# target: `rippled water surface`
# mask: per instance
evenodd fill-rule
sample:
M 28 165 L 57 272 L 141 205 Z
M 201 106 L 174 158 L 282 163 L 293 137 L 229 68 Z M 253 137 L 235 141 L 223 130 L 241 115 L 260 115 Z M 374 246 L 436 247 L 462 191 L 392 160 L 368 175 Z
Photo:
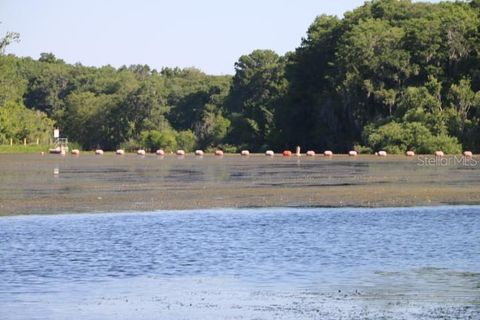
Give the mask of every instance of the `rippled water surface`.
M 67 215 L 5 217 L 0 219 L 0 319 L 339 319 L 446 319 L 480 319 L 480 207 L 440 207 L 401 209 L 267 209 L 170 211 L 150 213 Z

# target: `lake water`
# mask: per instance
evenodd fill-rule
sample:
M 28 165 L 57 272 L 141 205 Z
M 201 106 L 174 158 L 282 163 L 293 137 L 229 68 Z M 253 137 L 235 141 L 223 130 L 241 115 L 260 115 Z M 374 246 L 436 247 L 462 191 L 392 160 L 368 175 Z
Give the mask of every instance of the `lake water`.
M 268 209 L 167 211 L 147 213 L 93 214 L 5 217 L 0 219 L 0 319 L 354 319 L 480 319 L 480 207 L 451 207 L 396 209 L 304 209 L 274 208 Z

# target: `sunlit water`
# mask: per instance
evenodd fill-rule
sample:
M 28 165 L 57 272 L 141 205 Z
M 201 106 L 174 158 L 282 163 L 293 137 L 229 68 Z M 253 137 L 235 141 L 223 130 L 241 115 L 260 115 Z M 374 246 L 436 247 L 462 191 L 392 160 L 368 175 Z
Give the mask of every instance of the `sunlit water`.
M 150 213 L 67 215 L 7 217 L 0 219 L 0 319 L 359 319 L 480 319 L 480 207 L 442 207 L 437 208 L 385 209 L 268 209 L 177 211 Z

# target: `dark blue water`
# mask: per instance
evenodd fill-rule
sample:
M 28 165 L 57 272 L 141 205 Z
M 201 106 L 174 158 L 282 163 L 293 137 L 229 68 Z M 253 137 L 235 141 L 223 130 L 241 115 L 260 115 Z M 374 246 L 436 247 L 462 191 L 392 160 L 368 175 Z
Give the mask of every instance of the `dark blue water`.
M 178 211 L 150 213 L 69 215 L 8 217 L 0 219 L 0 319 L 107 319 L 130 318 L 155 319 L 160 314 L 169 319 L 223 319 L 356 318 L 364 312 L 370 318 L 392 317 L 399 318 L 464 318 L 480 316 L 480 207 L 443 207 L 437 208 L 385 209 L 269 209 Z

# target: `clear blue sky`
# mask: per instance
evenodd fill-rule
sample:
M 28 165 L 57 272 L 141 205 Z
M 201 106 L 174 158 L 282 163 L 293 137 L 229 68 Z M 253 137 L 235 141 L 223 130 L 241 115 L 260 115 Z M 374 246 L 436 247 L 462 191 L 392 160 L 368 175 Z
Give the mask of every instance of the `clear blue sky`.
M 247 54 L 255 49 L 272 49 L 281 54 L 293 50 L 298 46 L 308 27 L 317 15 L 324 13 L 340 16 L 364 3 L 364 0 L 244 0 L 240 1 L 218 0 L 75 0 L 0 0 L 0 37 L 7 31 L 20 32 L 21 42 L 10 46 L 6 52 L 38 59 L 40 52 L 50 52 L 70 63 L 80 62 L 85 65 L 99 66 L 108 64 L 118 67 L 125 64 L 146 64 L 158 69 L 164 66 L 197 67 L 210 74 L 232 74 L 234 62 L 243 54 Z

